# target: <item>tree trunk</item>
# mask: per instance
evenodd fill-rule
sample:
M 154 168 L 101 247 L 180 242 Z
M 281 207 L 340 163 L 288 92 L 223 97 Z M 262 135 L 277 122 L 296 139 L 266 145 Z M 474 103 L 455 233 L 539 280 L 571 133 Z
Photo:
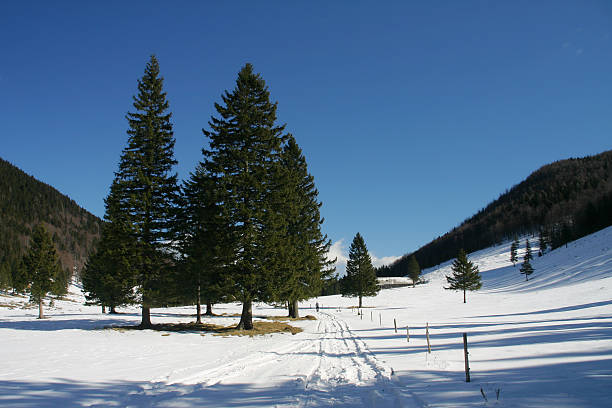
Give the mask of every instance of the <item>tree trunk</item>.
M 201 287 L 198 283 L 197 290 L 197 295 L 196 314 L 196 324 L 200 324 L 202 323 L 201 316 Z
M 39 314 L 38 319 L 42 319 L 44 318 L 43 311 L 43 303 L 42 296 L 39 300 Z
M 357 307 L 362 308 L 362 297 L 360 294 L 359 299 L 359 306 Z
M 298 301 L 296 300 L 294 300 L 289 302 L 289 308 L 290 314 L 289 312 L 289 317 L 294 318 L 299 318 L 299 314 Z
M 110 314 L 117 314 L 117 312 L 115 308 L 115 306 L 110 306 Z
M 212 305 L 213 304 L 209 301 L 207 301 L 206 304 L 206 310 L 205 315 L 208 316 L 213 316 Z
M 105 305 L 102 305 L 102 314 L 105 314 L 106 312 L 106 310 Z
M 292 301 L 287 301 L 288 315 L 288 317 L 292 318 L 295 312 L 293 311 L 294 306 Z
M 143 304 L 142 307 L 142 318 L 140 326 L 142 328 L 151 328 L 152 326 L 150 318 L 150 307 Z
M 236 328 L 240 330 L 253 330 L 252 311 L 252 301 L 250 300 L 243 301 L 243 306 L 242 310 L 241 319 L 237 327 Z
M 463 303 L 466 303 L 466 291 L 464 288 L 463 293 Z

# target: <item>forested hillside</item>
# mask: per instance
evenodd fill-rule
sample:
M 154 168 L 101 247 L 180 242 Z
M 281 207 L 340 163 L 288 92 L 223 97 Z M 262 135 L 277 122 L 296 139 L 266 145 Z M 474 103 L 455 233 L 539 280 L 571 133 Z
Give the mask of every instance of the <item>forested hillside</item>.
M 425 268 L 434 266 L 455 257 L 460 247 L 470 252 L 485 248 L 517 235 L 528 233 L 542 234 L 551 246 L 555 248 L 608 226 L 612 224 L 612 150 L 596 155 L 583 158 L 558 161 L 541 168 L 457 227 L 414 252 L 420 267 Z M 407 274 L 410 253 L 390 265 L 379 268 L 377 272 L 378 276 L 402 276 Z
M 52 236 L 64 270 L 71 270 L 75 266 L 80 270 L 99 237 L 101 220 L 77 205 L 75 202 L 52 187 L 35 179 L 10 163 L 0 158 L 0 289 L 10 286 L 11 275 L 22 256 L 27 245 L 33 228 L 37 223 L 42 222 Z

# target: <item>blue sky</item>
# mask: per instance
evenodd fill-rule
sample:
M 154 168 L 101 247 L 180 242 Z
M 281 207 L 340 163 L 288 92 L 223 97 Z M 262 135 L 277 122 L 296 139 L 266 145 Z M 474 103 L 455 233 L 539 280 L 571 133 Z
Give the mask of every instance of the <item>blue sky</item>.
M 593 154 L 612 149 L 612 3 L 607 1 L 431 1 L 363 2 L 359 1 L 163 2 L 46 2 L 0 2 L 0 156 L 69 196 L 96 215 L 103 216 L 103 203 L 127 139 L 125 117 L 150 54 L 157 54 L 173 114 L 179 177 L 185 178 L 200 159 L 205 140 L 202 133 L 222 92 L 233 87 L 238 70 L 249 61 L 267 82 L 273 100 L 278 101 L 278 117 L 302 146 L 323 201 L 324 230 L 339 248 L 346 248 L 358 230 L 376 258 L 397 256 L 414 250 L 460 223 L 541 166 L 552 161 Z

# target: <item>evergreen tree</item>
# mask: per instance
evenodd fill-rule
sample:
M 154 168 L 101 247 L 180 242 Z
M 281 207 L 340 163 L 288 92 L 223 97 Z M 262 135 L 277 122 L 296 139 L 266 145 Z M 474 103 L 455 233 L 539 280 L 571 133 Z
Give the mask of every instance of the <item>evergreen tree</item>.
M 273 185 L 273 171 L 278 162 L 284 137 L 284 126 L 275 125 L 277 104 L 271 102 L 268 89 L 260 75 L 254 73 L 252 64 L 246 64 L 239 73 L 234 90 L 225 92 L 222 96 L 223 104 L 215 104 L 219 117 L 212 117 L 209 123 L 210 130 L 202 130 L 209 139 L 209 148 L 203 150 L 204 158 L 203 165 L 207 173 L 216 178 L 221 194 L 219 198 L 229 238 L 227 242 L 231 261 L 223 267 L 231 279 L 234 296 L 243 303 L 242 313 L 238 328 L 249 330 L 253 328 L 252 317 L 252 302 L 256 300 L 269 300 L 274 273 L 268 262 L 277 242 L 265 236 L 274 217 L 270 193 Z
M 224 268 L 231 262 L 226 225 L 223 208 L 220 204 L 221 191 L 218 185 L 219 180 L 207 172 L 204 164 L 200 163 L 194 173 L 190 173 L 190 179 L 185 182 L 183 190 L 184 206 L 179 219 L 183 258 L 180 267 L 180 283 L 184 290 L 184 298 L 196 302 L 196 323 L 201 324 L 201 306 L 203 300 L 207 307 L 206 315 L 213 315 L 212 305 L 224 299 L 228 291 L 228 277 L 224 275 Z
M 525 255 L 524 261 L 520 269 L 520 273 L 525 275 L 526 281 L 528 281 L 528 276 L 532 274 L 534 271 L 529 259 Z
M 449 287 L 444 288 L 451 290 L 463 290 L 463 303 L 466 303 L 466 290 L 473 291 L 480 289 L 482 286 L 481 279 L 478 268 L 472 262 L 468 260 L 467 256 L 463 249 L 460 249 L 459 253 L 452 266 L 453 274 L 454 275 L 446 277 Z
M 513 268 L 515 266 L 518 260 L 517 253 L 519 246 L 519 241 L 517 236 L 515 236 L 514 240 L 511 245 L 510 256 L 510 260 L 513 264 Z
M 421 270 L 419 265 L 416 259 L 415 255 L 412 255 L 409 262 L 408 267 L 408 274 L 412 281 L 413 285 L 414 288 L 416 284 L 416 283 L 419 279 L 420 273 L 421 275 Z
M 30 246 L 23 259 L 23 264 L 25 269 L 31 301 L 37 302 L 39 306 L 39 319 L 43 319 L 43 300 L 49 293 L 60 294 L 66 288 L 60 288 L 56 283 L 57 278 L 62 272 L 56 250 L 52 241 L 51 237 L 42 224 L 38 224 L 33 230 L 31 235 Z
M 138 82 L 138 93 L 134 98 L 135 112 L 128 112 L 127 117 L 129 125 L 127 145 L 122 152 L 118 172 L 114 175 L 120 212 L 130 230 L 130 234 L 136 243 L 135 247 L 130 247 L 129 263 L 136 272 L 136 281 L 141 298 L 142 310 L 141 327 L 151 327 L 150 309 L 155 302 L 160 302 L 163 298 L 162 294 L 168 285 L 168 269 L 173 262 L 170 245 L 175 242 L 173 226 L 176 218 L 179 195 L 176 173 L 172 173 L 173 166 L 177 163 L 173 156 L 174 140 L 170 113 L 166 113 L 169 107 L 163 87 L 163 78 L 159 76 L 159 63 L 153 55 L 147 64 L 143 77 Z
M 358 232 L 353 240 L 349 249 L 349 257 L 346 268 L 346 275 L 342 280 L 341 288 L 343 296 L 350 297 L 359 297 L 359 307 L 362 308 L 362 297 L 376 296 L 380 289 L 377 283 L 376 275 L 363 237 Z
M 525 259 L 529 261 L 533 259 L 533 256 L 530 243 L 528 239 L 526 241 L 526 246 L 524 258 Z
M 282 151 L 280 163 L 276 168 L 273 204 L 278 221 L 275 233 L 277 244 L 274 248 L 277 253 L 272 253 L 269 259 L 276 264 L 271 266 L 276 272 L 276 284 L 273 291 L 279 301 L 288 301 L 290 318 L 299 318 L 298 302 L 320 294 L 325 280 L 330 279 L 335 269 L 332 266 L 334 262 L 327 259 L 327 254 L 332 243 L 321 231 L 322 218 L 319 211 L 321 204 L 318 200 L 318 192 L 315 187 L 313 177 L 308 172 L 306 160 L 293 136 L 289 134 L 287 142 Z
M 86 298 L 89 304 L 98 304 L 104 307 L 109 305 L 110 313 L 116 313 L 116 306 L 134 303 L 136 301 L 133 289 L 136 285 L 135 278 L 135 272 L 130 262 L 133 261 L 133 255 L 136 251 L 136 243 L 131 234 L 130 228 L 121 212 L 117 197 L 118 184 L 113 183 L 109 194 L 105 201 L 106 210 L 105 217 L 106 222 L 102 228 L 101 239 L 95 253 L 90 256 L 81 275 Z
M 546 250 L 548 247 L 548 241 L 545 233 L 543 229 L 540 229 L 539 234 L 539 247 L 540 253 L 544 254 Z

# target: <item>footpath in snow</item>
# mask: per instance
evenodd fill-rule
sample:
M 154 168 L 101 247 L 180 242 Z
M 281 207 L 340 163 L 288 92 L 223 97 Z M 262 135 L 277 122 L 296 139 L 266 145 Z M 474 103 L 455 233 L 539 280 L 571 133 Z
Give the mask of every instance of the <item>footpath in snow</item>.
M 469 255 L 482 271 L 483 289 L 467 295 L 468 303 L 463 305 L 461 293 L 444 290 L 446 275 L 450 274 L 450 262 L 425 272 L 426 285 L 383 290 L 377 297 L 365 299 L 361 316 L 351 307 L 356 300 L 331 296 L 302 303 L 303 314 L 315 314 L 318 320 L 293 322 L 305 330 L 297 335 L 281 334 L 253 337 L 224 337 L 185 332 L 123 331 L 104 329 L 108 325 L 138 324 L 140 311 L 134 308 L 120 309 L 121 315 L 101 315 L 99 308 L 84 306 L 82 295 L 75 293 L 46 311 L 50 319 L 36 320 L 37 309 L 23 309 L 24 299 L 0 295 L 0 362 L 0 406 L 15 407 L 194 407 L 262 407 L 277 406 L 318 407 L 329 406 L 410 407 L 504 406 L 511 407 L 609 407 L 609 391 L 612 387 L 612 227 L 533 260 L 535 271 L 528 283 L 509 261 L 509 243 Z M 155 323 L 193 321 L 193 308 L 154 309 L 152 317 Z M 465 383 L 462 335 L 468 333 L 472 382 Z M 255 315 L 283 315 L 285 311 L 262 304 L 255 306 Z M 228 325 L 237 323 L 236 317 L 219 316 L 206 319 L 210 323 Z M 239 312 L 239 304 L 219 305 L 214 312 L 230 314 Z M 425 333 L 428 324 L 432 349 L 428 354 Z M 317 301 L 323 306 L 320 313 L 307 309 Z M 409 327 L 410 341 L 405 336 Z

